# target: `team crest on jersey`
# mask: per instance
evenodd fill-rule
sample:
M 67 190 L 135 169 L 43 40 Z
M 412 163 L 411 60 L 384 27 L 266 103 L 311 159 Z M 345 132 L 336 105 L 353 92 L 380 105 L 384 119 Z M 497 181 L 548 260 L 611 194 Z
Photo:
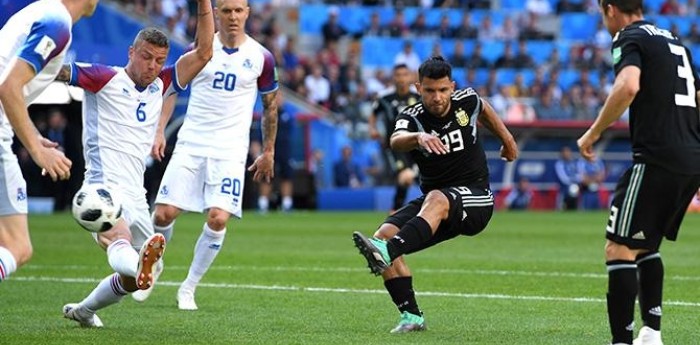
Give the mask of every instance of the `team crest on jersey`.
M 248 60 L 247 58 L 246 58 L 243 63 L 243 67 L 250 69 L 253 67 L 252 63 L 249 58 Z
M 455 114 L 458 124 L 463 127 L 468 125 L 469 123 L 469 117 L 466 113 L 462 108 L 459 108 Z
M 167 185 L 165 185 L 161 188 L 160 193 L 161 195 L 166 196 L 170 193 L 169 192 Z
M 154 93 L 158 92 L 159 91 L 159 87 L 156 85 L 152 85 L 154 84 L 150 85 L 148 89 L 149 89 L 149 93 L 153 94 Z
M 18 188 L 17 191 L 17 201 L 22 201 L 26 199 L 27 197 L 26 193 L 25 193 L 23 188 Z

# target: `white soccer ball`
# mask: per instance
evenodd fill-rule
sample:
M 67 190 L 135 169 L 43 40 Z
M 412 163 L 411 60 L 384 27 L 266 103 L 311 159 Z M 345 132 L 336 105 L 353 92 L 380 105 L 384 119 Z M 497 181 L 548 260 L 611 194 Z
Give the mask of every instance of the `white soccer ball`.
M 106 186 L 102 184 L 84 184 L 80 190 L 75 194 L 72 204 L 72 211 L 74 219 L 84 228 L 91 232 L 102 232 L 111 229 L 118 221 L 122 213 L 122 204 L 120 199 L 116 193 Z

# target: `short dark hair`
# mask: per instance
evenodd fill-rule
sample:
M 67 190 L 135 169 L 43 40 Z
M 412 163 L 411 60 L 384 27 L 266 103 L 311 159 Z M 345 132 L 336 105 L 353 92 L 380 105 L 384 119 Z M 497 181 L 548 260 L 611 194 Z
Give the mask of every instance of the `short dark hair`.
M 132 45 L 135 46 L 139 43 L 143 41 L 147 42 L 156 46 L 164 48 L 169 48 L 169 41 L 165 33 L 156 28 L 150 27 L 141 30 L 137 35 Z
M 424 62 L 423 62 L 419 68 L 419 81 L 422 81 L 425 76 L 431 79 L 439 79 L 447 77 L 452 81 L 452 68 L 450 64 L 441 56 L 434 56 Z
M 401 63 L 394 65 L 393 70 L 394 71 L 396 71 L 400 69 L 408 69 L 408 65 L 405 63 Z
M 605 10 L 606 5 L 612 5 L 618 8 L 622 13 L 629 14 L 635 14 L 643 12 L 643 0 L 599 0 L 599 6 Z

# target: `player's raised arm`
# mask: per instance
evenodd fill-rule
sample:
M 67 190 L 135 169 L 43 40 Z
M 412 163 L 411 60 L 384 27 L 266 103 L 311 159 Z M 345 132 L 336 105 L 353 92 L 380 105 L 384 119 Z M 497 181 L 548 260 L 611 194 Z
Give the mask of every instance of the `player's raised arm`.
M 15 133 L 38 166 L 45 170 L 54 181 L 58 179 L 67 179 L 70 175 L 71 161 L 67 159 L 62 152 L 43 144 L 45 142 L 32 122 L 27 111 L 23 88 L 35 75 L 35 71 L 31 65 L 24 60 L 16 58 L 7 66 L 9 71 L 4 80 L 0 81 L 0 102 Z
M 197 27 L 196 37 L 193 49 L 180 57 L 176 63 L 177 77 L 180 85 L 186 85 L 200 72 L 213 55 L 213 50 L 212 48 L 214 36 L 214 20 L 212 10 L 211 0 L 198 0 Z
M 490 131 L 499 138 L 502 144 L 501 151 L 501 157 L 508 161 L 512 161 L 518 158 L 518 148 L 514 138 L 491 105 L 485 100 L 481 98 L 482 109 L 479 118 L 479 122 Z

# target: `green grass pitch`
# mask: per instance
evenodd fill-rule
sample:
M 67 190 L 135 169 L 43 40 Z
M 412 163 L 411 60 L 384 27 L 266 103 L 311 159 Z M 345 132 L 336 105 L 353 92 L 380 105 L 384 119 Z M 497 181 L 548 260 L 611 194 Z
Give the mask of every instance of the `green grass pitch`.
M 231 221 L 223 249 L 197 292 L 198 312 L 184 312 L 176 309 L 175 296 L 178 284 L 184 279 L 203 220 L 201 215 L 186 215 L 179 219 L 165 256 L 166 269 L 151 298 L 141 305 L 127 296 L 121 303 L 98 312 L 106 327 L 102 329 L 80 329 L 76 323 L 62 318 L 62 304 L 79 301 L 110 271 L 104 253 L 68 214 L 29 217 L 35 252 L 32 261 L 0 286 L 0 344 L 418 344 L 609 344 L 609 334 L 604 299 L 607 282 L 603 254 L 606 213 L 520 213 L 496 212 L 487 230 L 475 238 L 461 237 L 406 258 L 414 274 L 414 285 L 429 327 L 428 332 L 400 335 L 389 334 L 399 317 L 379 278 L 369 275 L 363 259 L 352 245 L 351 232 L 358 229 L 369 235 L 384 218 L 382 213 L 300 213 L 260 215 L 247 211 L 243 220 Z M 663 331 L 666 344 L 696 344 L 700 322 L 700 215 L 687 215 L 678 242 L 665 242 L 661 248 L 666 267 Z

